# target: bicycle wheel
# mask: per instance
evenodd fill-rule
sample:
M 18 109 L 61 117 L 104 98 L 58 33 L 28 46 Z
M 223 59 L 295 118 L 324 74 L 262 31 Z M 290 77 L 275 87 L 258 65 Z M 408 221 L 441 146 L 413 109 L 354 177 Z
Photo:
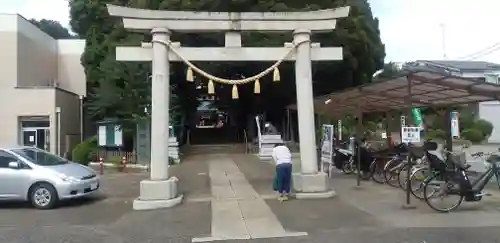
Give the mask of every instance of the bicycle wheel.
M 370 172 L 372 180 L 376 182 L 381 184 L 385 183 L 384 172 L 384 167 L 382 162 L 376 159 L 371 163 L 370 168 Z
M 445 176 L 443 181 L 441 173 L 435 173 L 434 175 L 426 179 L 424 183 L 424 187 L 423 191 L 424 199 L 427 205 L 434 210 L 440 212 L 446 213 L 451 211 L 455 209 L 462 203 L 463 199 L 461 192 L 460 184 L 455 180 L 448 177 L 450 176 Z M 444 201 L 449 200 L 449 204 Z
M 353 157 L 351 156 L 348 161 L 346 161 L 343 163 L 342 170 L 345 174 L 350 174 L 354 173 Z
M 411 191 L 412 195 L 417 198 L 421 200 L 424 200 L 424 193 L 423 195 L 424 183 L 425 179 L 432 175 L 432 171 L 427 167 L 422 167 L 420 168 L 419 168 L 414 171 L 413 172 L 410 177 Z
M 383 171 L 385 182 L 389 185 L 394 187 L 398 187 L 397 174 L 399 169 L 402 165 L 402 161 L 394 159 L 390 161 L 389 161 L 387 165 L 384 168 L 384 173 Z
M 410 165 L 406 163 L 399 169 L 397 176 L 397 179 L 398 185 L 401 189 L 406 190 L 406 184 L 408 176 L 407 175 L 408 171 L 407 173 L 408 168 Z M 412 172 L 412 171 L 410 171 L 410 175 Z M 409 169 L 411 170 L 411 168 Z

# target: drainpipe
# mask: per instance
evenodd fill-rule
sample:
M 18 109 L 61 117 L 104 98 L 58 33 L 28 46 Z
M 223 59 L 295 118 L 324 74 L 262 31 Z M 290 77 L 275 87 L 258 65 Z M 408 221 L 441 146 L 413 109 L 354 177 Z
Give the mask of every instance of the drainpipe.
M 84 117 L 83 119 L 84 111 L 83 105 L 84 99 L 84 95 L 80 95 L 79 98 L 79 104 L 80 112 L 79 110 L 80 126 L 80 142 L 83 142 L 84 138 Z
M 61 127 L 60 123 L 61 119 L 60 120 L 61 107 L 56 107 L 56 129 L 57 133 L 56 138 L 56 153 L 57 155 L 61 155 Z

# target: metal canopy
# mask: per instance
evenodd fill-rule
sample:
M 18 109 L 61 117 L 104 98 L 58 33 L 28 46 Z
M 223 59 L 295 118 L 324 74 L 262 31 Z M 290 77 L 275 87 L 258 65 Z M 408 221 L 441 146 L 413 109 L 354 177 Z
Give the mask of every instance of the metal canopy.
M 395 78 L 376 82 L 339 92 L 335 92 L 330 94 L 315 98 L 314 102 L 315 108 L 315 112 L 326 115 L 337 116 L 348 113 L 357 112 L 369 113 L 404 109 L 410 107 L 425 107 L 453 105 L 489 101 L 500 100 L 500 85 L 496 84 L 488 83 L 476 80 L 452 76 L 446 73 L 426 70 L 413 70 Z M 288 108 L 296 109 L 295 104 Z

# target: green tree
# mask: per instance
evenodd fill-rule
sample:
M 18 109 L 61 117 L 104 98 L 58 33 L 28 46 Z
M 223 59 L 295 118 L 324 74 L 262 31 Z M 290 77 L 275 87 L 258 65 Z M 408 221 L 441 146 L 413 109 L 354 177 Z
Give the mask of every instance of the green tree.
M 144 110 L 150 102 L 150 89 L 149 74 L 151 65 L 147 63 L 117 62 L 115 58 L 115 46 L 120 45 L 138 45 L 148 37 L 143 34 L 127 33 L 117 19 L 110 18 L 107 12 L 106 3 L 120 3 L 120 1 L 99 0 L 95 1 L 77 0 L 70 0 L 71 26 L 75 33 L 86 40 L 86 47 L 81 59 L 87 78 L 88 101 L 87 106 L 90 115 L 96 120 L 112 117 L 120 119 L 126 129 L 133 129 L 137 120 L 147 114 Z
M 64 27 L 57 21 L 45 19 L 38 20 L 34 19 L 30 19 L 29 21 L 44 32 L 49 35 L 55 39 L 70 39 L 75 38 L 68 30 L 68 29 Z

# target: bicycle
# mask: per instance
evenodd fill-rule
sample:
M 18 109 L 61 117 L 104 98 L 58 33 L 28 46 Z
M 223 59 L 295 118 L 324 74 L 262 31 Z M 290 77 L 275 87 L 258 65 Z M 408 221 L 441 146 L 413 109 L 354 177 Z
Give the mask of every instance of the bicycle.
M 385 158 L 381 157 L 375 157 L 371 163 L 370 166 L 370 174 L 373 181 L 377 183 L 382 184 L 385 182 L 384 174 Z
M 340 148 L 340 146 L 344 146 L 348 144 L 348 141 L 343 141 L 345 142 L 341 142 L 335 147 L 334 148 L 334 162 L 335 166 L 339 169 L 345 174 L 350 174 L 354 173 L 354 167 L 353 152 L 347 149 Z
M 416 180 L 420 180 L 422 181 L 430 175 L 429 172 L 432 171 L 433 165 L 428 163 L 427 154 L 431 153 L 431 151 L 437 151 L 438 147 L 437 143 L 433 142 L 430 140 L 426 140 L 423 145 L 422 150 L 423 148 L 423 154 L 419 155 L 420 159 L 415 159 L 416 163 L 411 165 L 407 165 L 398 172 L 398 184 L 403 190 L 407 190 L 406 184 L 408 180 L 408 175 L 407 171 L 409 166 L 411 166 L 410 175 L 410 188 L 413 195 L 418 198 L 423 199 L 420 195 L 414 191 L 417 189 L 413 189 L 413 185 L 415 184 L 419 185 L 421 183 L 411 183 Z M 416 150 L 412 149 L 413 156 L 416 158 L 415 151 Z M 442 156 L 446 155 L 446 150 L 444 150 Z M 465 145 L 461 149 L 462 153 L 464 151 Z M 438 163 L 438 164 L 433 166 L 440 166 L 442 165 Z M 416 148 L 412 146 L 411 148 Z M 431 169 L 429 170 L 425 169 Z
M 425 179 L 431 176 L 435 173 L 435 169 L 431 168 L 427 163 L 427 166 L 418 168 L 413 171 L 410 177 L 411 193 L 415 198 L 422 200 L 424 200 L 423 188 Z M 491 155 L 491 153 L 477 152 L 478 153 L 473 153 L 469 155 L 475 159 L 480 159 L 481 161 L 485 161 L 486 156 Z
M 452 163 L 457 168 L 454 170 L 448 170 L 441 168 L 433 175 L 425 180 L 424 185 L 424 199 L 427 205 L 434 210 L 440 212 L 450 212 L 460 206 L 464 199 L 468 202 L 476 202 L 481 200 L 483 196 L 489 195 L 482 192 L 485 187 L 494 175 L 495 176 L 500 190 L 500 155 L 496 154 L 492 154 L 486 160 L 490 165 L 487 171 L 482 174 L 473 182 L 470 181 L 466 172 L 470 165 L 462 163 L 455 158 L 450 152 L 447 152 L 446 160 Z M 456 201 L 449 207 L 441 208 L 434 204 L 433 199 L 436 198 L 443 200 L 447 196 L 455 196 L 457 197 Z M 430 158 L 428 159 L 433 161 L 437 158 Z
M 386 181 L 384 175 L 385 168 L 387 164 L 391 162 L 394 158 L 394 150 L 397 150 L 397 147 L 393 148 L 391 148 L 375 151 L 373 151 L 373 159 L 369 167 L 369 169 L 370 175 L 373 181 L 380 184 L 384 184 Z
M 418 158 L 414 155 L 413 161 L 416 161 L 410 165 L 407 161 L 406 161 L 404 166 L 398 171 L 398 177 L 397 175 L 398 183 L 399 187 L 404 190 L 407 190 L 406 184 L 407 182 L 407 171 L 409 166 L 411 166 L 410 169 L 410 179 L 411 181 L 411 176 L 422 168 L 428 168 L 426 167 L 427 163 L 427 160 L 425 154 L 421 156 L 423 157 Z
M 396 154 L 386 163 L 384 167 L 383 174 L 386 184 L 387 184 L 393 187 L 399 187 L 398 176 L 399 171 L 405 166 L 405 161 L 404 161 L 407 156 L 406 154 Z
M 401 180 L 402 171 L 406 171 L 410 165 L 408 161 L 409 156 L 412 156 L 412 160 L 417 157 L 414 152 L 410 152 L 411 148 L 414 146 L 410 144 L 409 145 L 401 144 L 400 147 L 401 152 L 398 154 L 390 161 L 386 165 L 384 169 L 384 177 L 388 185 L 398 188 L 404 187 Z

